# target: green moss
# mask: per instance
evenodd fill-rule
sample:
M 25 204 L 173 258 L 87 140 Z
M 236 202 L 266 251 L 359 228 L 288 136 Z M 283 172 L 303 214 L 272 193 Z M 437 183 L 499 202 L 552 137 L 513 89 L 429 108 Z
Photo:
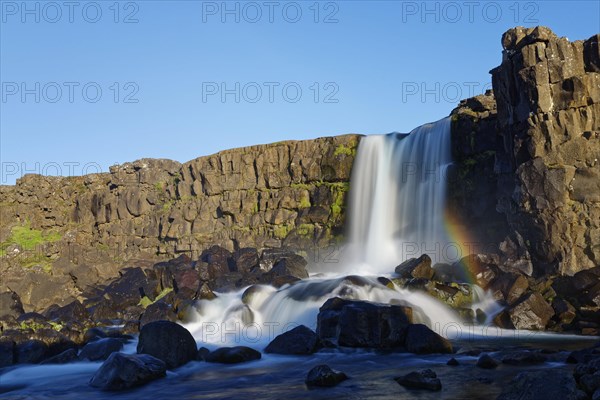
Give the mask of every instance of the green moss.
M 273 232 L 275 237 L 279 239 L 283 239 L 286 238 L 291 229 L 289 225 L 278 225 L 274 227 Z
M 292 188 L 297 189 L 304 189 L 308 190 L 312 188 L 312 186 L 308 184 L 304 183 L 293 183 L 289 186 Z
M 169 287 L 162 290 L 154 300 L 149 299 L 146 295 L 139 301 L 138 305 L 144 308 L 147 308 L 148 306 L 157 302 L 163 298 L 168 294 L 173 291 L 173 287 Z
M 165 182 L 158 182 L 154 184 L 155 191 L 156 190 L 160 192 L 163 192 L 165 190 L 165 186 L 166 186 Z
M 356 156 L 356 147 L 348 147 L 342 144 L 340 144 L 335 150 L 334 152 L 334 156 L 343 155 L 348 156 L 352 156 L 352 157 Z
M 309 237 L 313 235 L 314 234 L 315 226 L 312 224 L 300 224 L 296 229 L 297 234 L 300 236 L 305 237 Z
M 309 208 L 311 207 L 311 203 L 309 197 L 304 197 L 300 200 L 299 204 L 299 208 L 301 209 L 305 208 Z
M 12 228 L 10 237 L 3 244 L 2 249 L 11 244 L 15 244 L 19 246 L 24 250 L 33 250 L 42 244 L 54 242 L 58 241 L 62 238 L 61 234 L 55 231 L 43 232 L 40 230 L 32 229 L 28 221 L 25 225 Z

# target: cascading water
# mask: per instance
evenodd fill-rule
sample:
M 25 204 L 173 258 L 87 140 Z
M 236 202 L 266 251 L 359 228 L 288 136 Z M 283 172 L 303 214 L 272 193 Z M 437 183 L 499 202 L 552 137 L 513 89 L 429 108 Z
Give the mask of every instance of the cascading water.
M 396 134 L 367 136 L 361 141 L 353 172 L 349 206 L 349 258 L 358 262 L 362 272 L 383 273 L 388 272 L 405 259 L 427 253 L 436 261 L 445 261 L 442 251 L 450 241 L 444 229 L 444 213 L 446 201 L 446 171 L 451 163 L 450 138 L 450 119 L 446 118 L 437 122 L 424 125 L 415 129 L 408 135 Z
M 373 275 L 391 275 L 395 266 L 410 256 L 407 245 L 415 255 L 441 248 L 448 240 L 444 230 L 444 215 L 446 184 L 445 173 L 451 162 L 450 145 L 450 119 L 446 118 L 437 122 L 424 125 L 407 134 L 374 135 L 363 138 L 360 144 L 352 175 L 349 213 L 350 241 L 342 250 L 341 261 L 334 277 L 324 278 L 322 274 L 314 274 L 308 279 L 278 289 L 264 285 L 249 287 L 234 293 L 220 294 L 216 300 L 201 300 L 196 307 L 197 312 L 186 326 L 199 342 L 220 345 L 227 343 L 244 343 L 255 346 L 266 345 L 273 336 L 302 324 L 315 329 L 319 307 L 328 299 L 335 296 L 386 303 L 409 303 L 413 308 L 417 322 L 425 323 L 434 329 L 455 323 L 460 319 L 450 308 L 426 294 L 402 289 L 392 284 L 384 284 Z

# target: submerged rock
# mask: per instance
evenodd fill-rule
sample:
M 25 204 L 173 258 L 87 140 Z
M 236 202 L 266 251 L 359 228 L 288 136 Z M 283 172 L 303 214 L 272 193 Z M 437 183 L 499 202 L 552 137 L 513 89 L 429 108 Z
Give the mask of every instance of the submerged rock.
M 308 387 L 332 387 L 337 385 L 342 382 L 348 378 L 346 374 L 342 372 L 331 369 L 328 365 L 319 365 L 313 368 L 308 372 L 305 382 Z
M 483 369 L 492 369 L 496 368 L 499 364 L 498 361 L 491 357 L 490 355 L 486 354 L 482 354 L 477 361 L 476 366 Z
M 156 321 L 145 325 L 141 330 L 137 350 L 138 354 L 142 353 L 150 355 L 164 361 L 168 369 L 174 369 L 196 358 L 197 348 L 195 340 L 189 331 L 183 327 L 173 322 L 167 321 Z
M 45 360 L 40 364 L 65 364 L 71 362 L 77 361 L 78 359 L 77 350 L 72 348 L 65 351 L 59 354 Z
M 156 358 L 146 354 L 139 354 L 127 355 L 120 353 L 113 353 L 102 365 L 91 379 L 90 385 L 103 390 L 122 390 L 140 386 L 156 379 L 166 376 L 166 364 L 162 361 Z
M 437 377 L 436 373 L 430 369 L 426 369 L 424 370 L 411 372 L 403 376 L 395 378 L 394 379 L 397 383 L 409 389 L 421 389 L 433 391 L 440 391 L 442 387 L 441 381 Z
M 545 369 L 534 371 L 526 371 L 519 374 L 504 388 L 502 392 L 497 398 L 497 400 L 536 400 L 540 399 L 549 400 L 578 400 L 585 399 L 586 395 L 577 388 L 576 383 L 569 371 L 557 369 Z
M 246 362 L 261 359 L 261 353 L 251 348 L 244 346 L 237 346 L 235 347 L 226 347 L 220 348 L 209 353 L 204 356 L 204 360 L 208 362 L 230 364 Z
M 510 365 L 533 365 L 540 364 L 544 363 L 548 358 L 542 354 L 536 352 L 528 351 L 523 351 L 519 352 L 508 354 L 502 358 L 502 363 Z
M 311 354 L 317 351 L 319 346 L 319 339 L 316 333 L 304 325 L 301 325 L 291 330 L 281 334 L 274 338 L 265 349 L 265 353 L 269 353 L 293 355 L 304 355 Z
M 451 366 L 458 366 L 461 364 L 453 357 L 447 361 L 446 365 Z

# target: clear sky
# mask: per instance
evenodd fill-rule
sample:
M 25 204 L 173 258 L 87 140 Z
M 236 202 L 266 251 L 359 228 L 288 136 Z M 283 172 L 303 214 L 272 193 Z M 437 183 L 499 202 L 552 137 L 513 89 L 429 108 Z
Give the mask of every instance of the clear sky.
M 491 85 L 488 71 L 501 62 L 500 36 L 509 27 L 545 25 L 571 40 L 585 39 L 600 31 L 599 1 L 313 1 L 93 1 L 1 1 L 0 61 L 2 89 L 0 103 L 1 184 L 11 184 L 25 172 L 68 175 L 109 170 L 108 166 L 145 157 L 174 159 L 181 162 L 229 148 L 292 139 L 303 139 L 348 133 L 370 134 L 404 131 L 448 115 L 460 99 L 482 92 Z

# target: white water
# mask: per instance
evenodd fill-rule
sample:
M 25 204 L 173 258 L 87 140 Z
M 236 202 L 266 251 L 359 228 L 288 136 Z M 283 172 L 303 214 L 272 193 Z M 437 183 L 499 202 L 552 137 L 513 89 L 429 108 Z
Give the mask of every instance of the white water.
M 421 126 L 407 135 L 394 134 L 368 136 L 361 140 L 353 169 L 349 207 L 350 242 L 343 250 L 339 267 L 332 278 L 326 279 L 317 274 L 308 279 L 280 289 L 262 285 L 245 302 L 241 299 L 245 289 L 238 292 L 219 294 L 216 300 L 200 301 L 186 328 L 192 332 L 198 342 L 216 345 L 242 343 L 252 346 L 264 346 L 277 335 L 301 324 L 316 330 L 318 309 L 328 299 L 336 296 L 385 303 L 407 303 L 413 307 L 417 322 L 422 322 L 444 335 L 448 334 L 447 327 L 460 325 L 460 318 L 449 307 L 426 294 L 397 288 L 389 288 L 377 281 L 376 275 L 391 275 L 398 264 L 408 258 L 428 253 L 434 260 L 438 254 L 432 254 L 449 241 L 444 230 L 444 216 L 446 181 L 446 171 L 451 162 L 450 145 L 450 119 L 446 118 L 437 122 Z M 349 272 L 360 276 L 345 279 Z
M 361 141 L 352 178 L 349 205 L 349 245 L 351 257 L 362 265 L 362 272 L 383 273 L 391 270 L 402 261 L 428 253 L 434 262 L 445 261 L 443 251 L 450 241 L 444 229 L 444 215 L 446 200 L 446 170 L 451 163 L 450 136 L 450 118 L 418 127 L 407 135 L 396 134 L 368 136 Z

